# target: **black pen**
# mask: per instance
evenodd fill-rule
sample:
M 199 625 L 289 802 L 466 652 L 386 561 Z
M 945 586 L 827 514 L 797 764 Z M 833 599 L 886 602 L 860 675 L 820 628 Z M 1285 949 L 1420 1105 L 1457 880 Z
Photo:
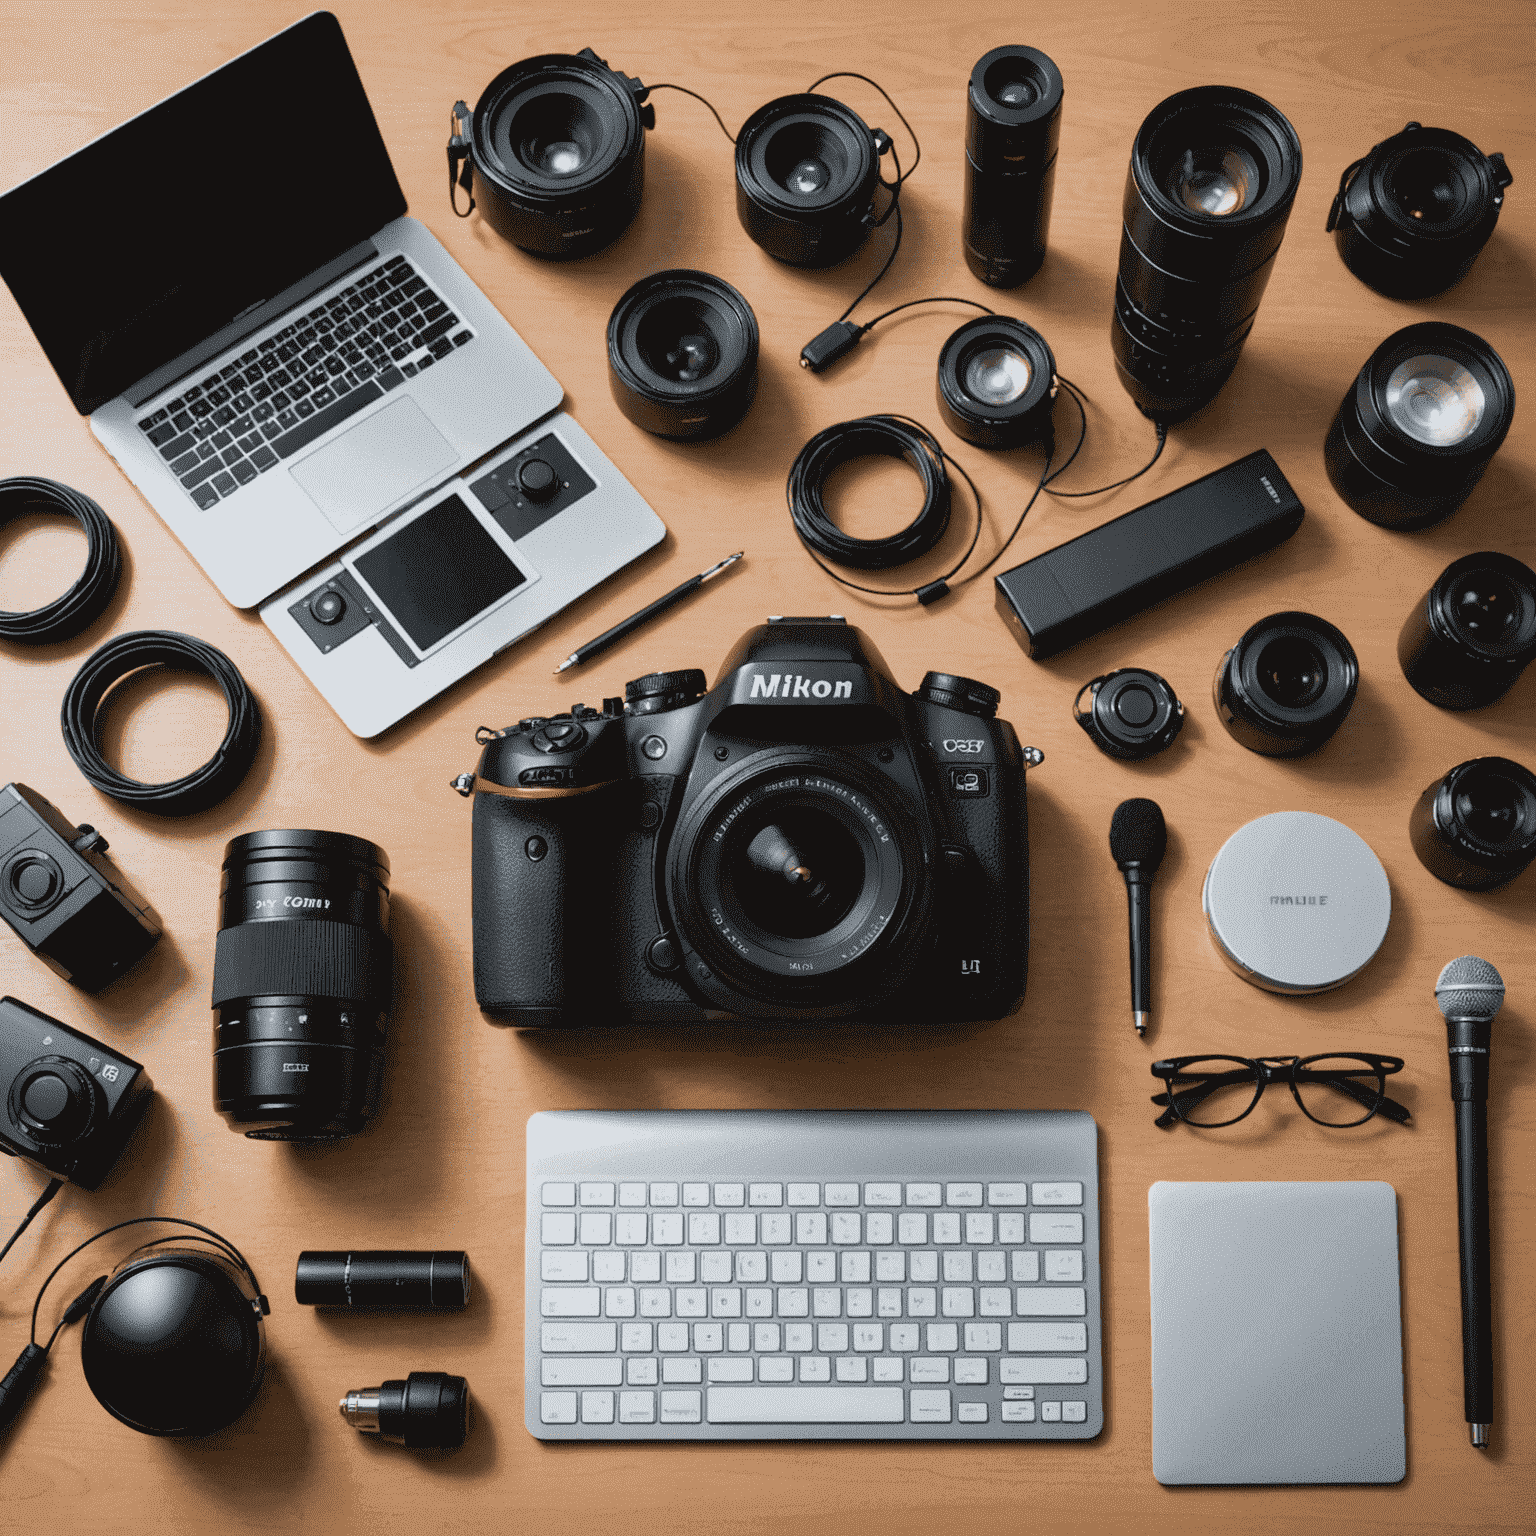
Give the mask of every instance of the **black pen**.
M 742 559 L 745 553 L 741 551 L 733 554 L 707 570 L 695 576 L 576 650 L 554 670 L 557 674 L 575 665 L 583 663 L 627 636 L 680 601 L 706 581 Z

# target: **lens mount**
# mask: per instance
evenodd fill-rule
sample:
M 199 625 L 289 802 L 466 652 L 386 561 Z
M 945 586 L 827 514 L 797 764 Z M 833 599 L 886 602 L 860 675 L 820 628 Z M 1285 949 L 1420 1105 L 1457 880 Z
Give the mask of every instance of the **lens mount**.
M 1501 155 L 1487 156 L 1467 139 L 1451 131 L 1410 123 L 1403 131 L 1373 148 L 1347 175 L 1328 221 L 1345 264 L 1363 282 L 1391 298 L 1414 299 L 1441 293 L 1466 274 L 1494 230 L 1511 177 Z
M 822 267 L 843 260 L 861 244 L 873 224 L 872 204 L 879 173 L 874 133 L 857 114 L 832 97 L 804 92 L 771 100 L 751 115 L 738 133 L 735 156 L 738 215 L 749 237 L 772 256 L 793 266 Z
M 1052 410 L 1058 386 L 1053 353 L 1041 335 L 1022 321 L 1004 316 L 983 316 L 960 327 L 946 340 L 938 359 L 937 392 L 940 411 L 947 426 L 965 441 L 984 448 L 1011 448 L 1053 439 Z
M 1410 818 L 1410 838 L 1422 864 L 1441 881 L 1466 889 L 1490 889 L 1510 881 L 1536 859 L 1536 776 L 1518 762 L 1492 755 L 1462 763 L 1426 789 Z
M 1382 527 L 1417 530 L 1443 520 L 1462 504 L 1507 436 L 1514 415 L 1515 393 L 1510 373 L 1495 350 L 1474 332 L 1436 320 L 1405 327 L 1384 340 L 1364 365 L 1336 413 L 1325 446 L 1325 463 L 1335 489 L 1357 513 Z
M 732 285 L 705 272 L 674 268 L 641 279 L 622 296 L 611 315 L 607 333 L 610 387 L 622 413 L 642 429 L 667 438 L 686 441 L 715 437 L 737 424 L 756 394 L 759 331 L 751 306 Z
M 643 183 L 644 130 L 652 110 L 639 106 L 635 86 L 593 56 L 548 53 L 513 64 L 490 81 L 476 105 L 469 132 L 476 204 L 494 229 L 527 251 L 548 256 L 573 257 L 589 254 L 614 240 L 637 212 Z
M 1306 613 L 1291 611 L 1271 615 L 1250 627 L 1218 666 L 1213 691 L 1218 714 L 1232 737 L 1248 749 L 1267 756 L 1297 756 L 1317 749 L 1333 735 L 1350 711 L 1358 688 L 1359 670 L 1355 652 L 1343 633 L 1327 621 Z
M 910 814 L 890 805 L 887 789 L 845 757 L 785 749 L 754 753 L 704 795 L 682 821 L 672 844 L 667 877 L 669 899 L 684 943 L 763 1016 L 793 1016 L 801 1009 L 853 1011 L 897 987 L 910 968 L 912 957 L 902 957 L 901 939 L 921 922 L 928 904 L 925 855 Z

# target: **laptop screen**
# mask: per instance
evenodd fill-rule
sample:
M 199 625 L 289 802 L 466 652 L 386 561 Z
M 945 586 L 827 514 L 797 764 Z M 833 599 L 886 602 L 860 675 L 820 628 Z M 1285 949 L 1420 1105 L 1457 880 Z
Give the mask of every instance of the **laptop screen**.
M 407 207 L 337 18 L 323 11 L 301 21 L 0 197 L 0 273 L 80 413 L 90 413 L 240 315 L 367 239 Z

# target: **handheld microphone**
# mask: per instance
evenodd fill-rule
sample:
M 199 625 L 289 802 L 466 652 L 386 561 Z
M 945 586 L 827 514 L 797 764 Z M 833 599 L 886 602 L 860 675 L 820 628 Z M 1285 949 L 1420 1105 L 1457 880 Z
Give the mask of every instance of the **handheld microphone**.
M 1491 1023 L 1503 1003 L 1505 988 L 1498 971 L 1488 962 L 1472 955 L 1453 959 L 1441 972 L 1435 987 L 1436 1001 L 1446 1021 L 1452 1096 L 1455 1110 L 1465 1418 L 1473 1447 L 1486 1450 L 1493 1405 L 1492 1364 L 1490 1245 L 1488 1186 L 1487 1109 Z
M 1125 879 L 1128 891 L 1132 1013 L 1137 1035 L 1144 1036 L 1150 1017 L 1151 938 L 1150 887 L 1167 848 L 1167 831 L 1163 813 L 1155 800 L 1134 797 L 1121 803 L 1114 812 L 1109 836 L 1110 850 Z

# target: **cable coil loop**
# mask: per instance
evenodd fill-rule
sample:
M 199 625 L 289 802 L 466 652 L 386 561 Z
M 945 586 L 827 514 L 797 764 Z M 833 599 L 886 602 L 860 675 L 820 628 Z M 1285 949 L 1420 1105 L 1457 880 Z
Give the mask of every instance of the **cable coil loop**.
M 257 701 L 235 665 L 220 650 L 194 637 L 171 631 L 137 631 L 115 637 L 93 653 L 79 670 L 66 692 L 60 716 L 65 743 L 77 766 L 96 789 L 125 804 L 164 816 L 183 816 L 206 810 L 222 801 L 248 773 L 260 742 L 261 718 Z M 101 707 L 112 688 L 131 673 L 153 665 L 209 676 L 219 685 L 228 707 L 229 725 L 214 758 L 184 777 L 164 783 L 146 784 L 126 777 L 108 765 L 100 750 Z
M 87 537 L 87 562 L 83 574 L 62 596 L 33 612 L 0 612 L 0 639 L 31 645 L 47 645 L 74 638 L 103 614 L 115 591 L 121 575 L 121 550 L 116 530 L 101 507 L 87 495 L 44 477 L 21 476 L 0 480 L 0 525 L 31 511 L 77 519 Z

